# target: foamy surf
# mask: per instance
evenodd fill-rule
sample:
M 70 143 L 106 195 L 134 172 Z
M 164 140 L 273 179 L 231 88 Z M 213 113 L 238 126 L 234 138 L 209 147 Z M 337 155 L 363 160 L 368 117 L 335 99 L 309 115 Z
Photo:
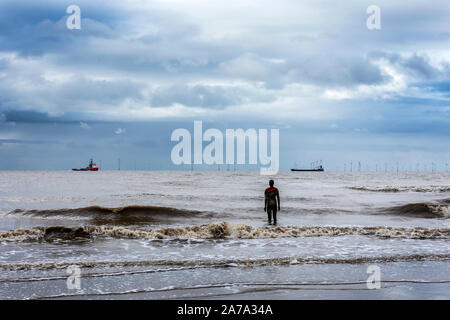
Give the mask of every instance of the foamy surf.
M 42 241 L 87 239 L 100 237 L 135 239 L 252 239 L 295 237 L 308 237 L 356 235 L 373 236 L 384 238 L 429 239 L 450 239 L 450 228 L 431 229 L 418 227 L 408 228 L 381 226 L 306 226 L 272 226 L 258 227 L 247 225 L 224 222 L 201 225 L 173 228 L 164 228 L 149 230 L 134 229 L 121 227 L 99 226 L 90 226 L 68 227 L 61 226 L 45 227 L 36 227 L 28 229 L 18 229 L 4 232 L 0 232 L 0 241 Z
M 278 284 L 286 287 L 291 283 L 338 283 L 362 281 L 360 286 L 365 288 L 366 270 L 370 264 L 380 265 L 382 281 L 392 278 L 397 280 L 440 281 L 448 280 L 450 225 L 445 213 L 450 203 L 449 174 L 342 173 L 300 174 L 281 172 L 275 178 L 275 185 L 281 190 L 280 226 L 265 226 L 264 193 L 268 179 L 250 172 L 104 172 L 97 175 L 77 175 L 61 172 L 2 172 L 0 182 L 2 186 L 0 217 L 0 268 L 0 295 L 6 299 L 23 299 L 81 294 L 94 294 L 103 292 L 107 298 L 121 297 L 112 295 L 130 292 L 129 298 L 160 299 L 220 296 L 230 293 L 232 298 L 273 298 L 273 293 L 262 293 Z M 81 268 L 81 291 L 69 291 L 67 287 L 68 267 L 75 265 Z M 430 298 L 447 297 L 449 284 L 427 285 L 421 297 Z M 300 293 L 280 289 L 283 298 L 303 297 L 313 292 L 326 292 L 322 289 Z M 417 286 L 397 286 L 403 292 L 418 294 Z M 335 297 L 336 292 L 349 293 L 348 288 L 330 288 L 328 297 Z M 351 186 L 377 187 L 383 191 L 351 190 Z M 382 294 L 390 299 L 394 296 L 389 289 L 385 292 L 373 290 L 367 294 Z M 237 287 L 241 283 L 263 284 L 257 288 Z M 240 289 L 259 293 L 232 296 Z M 231 285 L 223 289 L 215 288 L 218 284 Z M 362 292 L 358 289 L 354 297 L 360 297 Z
M 356 186 L 350 187 L 350 189 L 363 191 L 384 192 L 445 192 L 450 191 L 450 186 L 433 186 L 435 185 L 429 186 L 392 186 L 386 185 L 384 186 Z
M 372 256 L 348 258 L 305 257 L 299 257 L 295 256 L 257 259 L 221 259 L 175 260 L 146 260 L 124 261 L 83 261 L 36 263 L 0 264 L 0 269 L 11 270 L 33 270 L 37 269 L 41 270 L 60 269 L 64 269 L 70 266 L 76 265 L 81 268 L 114 267 L 137 267 L 152 266 L 156 267 L 163 266 L 197 268 L 228 268 L 273 265 L 291 265 L 311 263 L 324 264 L 356 264 L 380 262 L 424 261 L 440 261 L 450 259 L 450 254 L 405 254 L 407 255 Z

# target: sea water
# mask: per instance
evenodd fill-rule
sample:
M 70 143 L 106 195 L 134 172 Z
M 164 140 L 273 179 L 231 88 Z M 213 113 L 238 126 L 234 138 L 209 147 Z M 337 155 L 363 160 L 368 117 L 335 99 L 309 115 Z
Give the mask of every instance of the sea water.
M 449 212 L 450 194 L 449 173 L 338 172 L 281 172 L 272 178 L 280 192 L 281 204 L 277 225 L 268 225 L 264 205 L 264 191 L 268 184 L 268 178 L 256 172 L 114 171 L 87 172 L 43 171 L 0 171 L 0 299 L 189 299 L 193 298 L 270 299 L 419 299 L 448 299 L 450 295 L 450 279 L 449 275 L 450 243 Z M 380 289 L 370 289 L 368 267 L 376 265 L 379 269 Z

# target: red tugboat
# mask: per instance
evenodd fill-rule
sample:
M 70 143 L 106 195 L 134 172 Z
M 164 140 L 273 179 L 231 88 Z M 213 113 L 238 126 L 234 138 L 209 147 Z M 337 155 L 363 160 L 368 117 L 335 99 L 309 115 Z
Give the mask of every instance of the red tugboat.
M 96 164 L 96 163 L 93 162 L 93 159 L 90 159 L 89 164 L 86 168 L 74 169 L 71 170 L 74 171 L 98 171 L 99 169 Z

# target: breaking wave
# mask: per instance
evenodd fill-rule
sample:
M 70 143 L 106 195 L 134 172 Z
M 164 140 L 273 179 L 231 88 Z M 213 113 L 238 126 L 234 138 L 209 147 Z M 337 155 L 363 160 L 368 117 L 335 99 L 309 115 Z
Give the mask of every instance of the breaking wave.
M 423 218 L 443 218 L 447 219 L 450 218 L 450 209 L 447 204 L 420 203 L 412 203 L 410 204 L 402 205 L 394 207 L 387 209 L 387 213 L 392 214 L 404 216 Z M 448 203 L 448 199 L 446 199 L 441 203 Z
M 28 229 L 18 229 L 4 232 L 0 232 L 0 241 L 42 241 L 90 239 L 100 237 L 135 239 L 208 239 L 249 239 L 295 237 L 309 237 L 354 235 L 373 236 L 385 238 L 430 239 L 450 239 L 450 228 L 429 229 L 420 227 L 408 228 L 377 226 L 372 227 L 368 226 L 361 227 L 353 226 L 302 226 L 298 227 L 288 226 L 272 226 L 258 227 L 241 224 L 235 224 L 227 222 L 200 225 L 174 228 L 164 228 L 149 230 L 134 229 L 121 227 L 105 226 L 91 226 L 67 227 L 63 226 L 41 227 L 36 227 Z
M 205 216 L 205 214 L 199 211 L 179 209 L 167 207 L 130 205 L 128 206 L 113 208 L 98 206 L 91 206 L 79 208 L 48 209 L 44 210 L 28 210 L 16 209 L 8 214 L 17 214 L 30 215 L 40 217 L 56 217 L 61 216 L 75 218 L 87 218 L 92 220 L 93 224 L 99 225 L 104 224 L 134 224 L 159 221 L 169 220 L 173 218 L 189 217 L 197 215 Z
M 355 190 L 367 191 L 380 192 L 445 192 L 450 191 L 450 186 L 355 186 L 348 188 Z

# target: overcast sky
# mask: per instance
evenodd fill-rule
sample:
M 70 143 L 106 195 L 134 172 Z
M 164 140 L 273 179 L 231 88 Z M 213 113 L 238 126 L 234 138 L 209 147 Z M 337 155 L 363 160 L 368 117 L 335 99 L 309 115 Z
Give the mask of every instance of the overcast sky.
M 364 169 L 399 162 L 408 169 L 436 162 L 443 170 L 450 157 L 450 5 L 449 0 L 435 1 L 342 1 L 337 6 L 336 1 L 195 0 L 69 1 L 62 0 L 42 1 L 1 0 L 0 8 L 0 169 L 68 169 L 86 164 L 89 158 L 101 159 L 105 169 L 116 169 L 119 156 L 125 169 L 175 169 L 170 159 L 172 129 L 183 127 L 192 130 L 194 120 L 204 120 L 204 128 L 280 128 L 280 168 L 287 169 L 295 164 L 307 165 L 314 160 L 322 160 L 330 170 L 343 169 L 344 163 L 361 161 Z M 81 9 L 81 30 L 68 30 L 66 7 L 76 3 Z M 366 25 L 368 5 L 378 5 L 381 10 L 381 30 L 369 30 Z

